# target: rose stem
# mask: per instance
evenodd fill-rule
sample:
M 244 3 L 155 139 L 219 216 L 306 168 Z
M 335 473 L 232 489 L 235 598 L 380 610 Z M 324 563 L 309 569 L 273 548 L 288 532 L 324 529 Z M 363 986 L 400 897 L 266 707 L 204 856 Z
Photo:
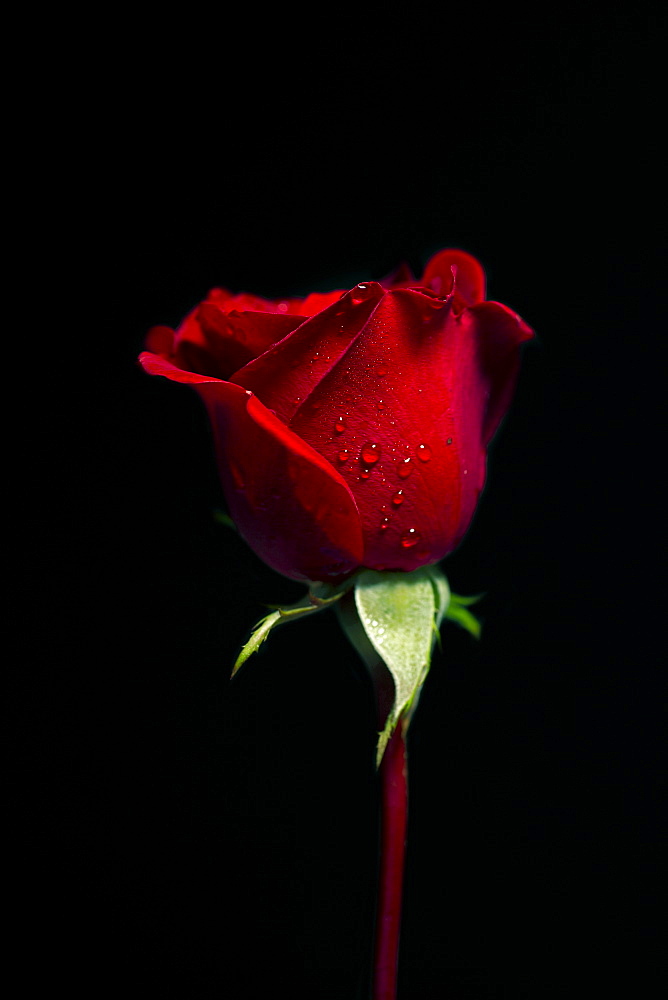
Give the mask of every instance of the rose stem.
M 396 1000 L 398 958 L 407 821 L 407 760 L 405 730 L 400 721 L 387 745 L 380 767 L 381 795 L 381 830 L 380 863 L 376 921 L 373 978 L 373 1000 Z

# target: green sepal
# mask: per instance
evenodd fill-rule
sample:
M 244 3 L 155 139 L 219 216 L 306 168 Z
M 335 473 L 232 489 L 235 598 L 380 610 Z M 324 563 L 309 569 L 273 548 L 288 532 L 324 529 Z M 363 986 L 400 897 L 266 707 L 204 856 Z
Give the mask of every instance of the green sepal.
M 364 632 L 377 656 L 387 668 L 394 683 L 394 700 L 378 738 L 376 762 L 379 766 L 388 741 L 400 718 L 407 724 L 414 710 L 431 662 L 431 655 L 439 625 L 448 608 L 450 597 L 448 582 L 438 567 L 429 566 L 410 572 L 388 572 L 364 571 L 356 577 L 354 594 L 357 613 Z
M 277 626 L 325 609 L 338 601 L 350 587 L 352 583 L 348 583 L 343 587 L 335 588 L 328 584 L 322 583 L 314 583 L 307 594 L 293 605 L 283 608 L 279 607 L 256 623 L 249 639 L 243 647 L 234 665 L 231 676 L 233 677 L 250 656 L 256 652 L 272 631 Z
M 237 530 L 235 522 L 227 512 L 221 509 L 215 509 L 213 513 L 214 520 L 221 525 L 230 528 L 235 531 Z
M 448 607 L 445 613 L 445 617 L 458 625 L 470 633 L 474 638 L 479 639 L 481 632 L 481 623 L 467 608 L 476 603 L 484 597 L 484 594 L 467 597 L 459 595 L 453 593 Z

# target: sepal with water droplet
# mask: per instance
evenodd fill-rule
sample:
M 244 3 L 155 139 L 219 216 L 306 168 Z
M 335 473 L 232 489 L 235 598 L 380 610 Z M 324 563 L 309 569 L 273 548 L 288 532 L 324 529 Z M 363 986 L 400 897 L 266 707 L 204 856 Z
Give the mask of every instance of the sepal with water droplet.
M 355 580 L 353 609 L 350 599 L 337 608 L 343 627 L 369 669 L 375 685 L 381 728 L 378 741 L 376 761 L 379 765 L 391 734 L 400 719 L 407 725 L 414 711 L 431 662 L 431 655 L 441 621 L 446 613 L 450 600 L 450 591 L 446 578 L 437 566 L 427 566 L 408 573 L 394 572 L 362 571 Z M 388 679 L 393 683 L 393 699 L 388 701 Z

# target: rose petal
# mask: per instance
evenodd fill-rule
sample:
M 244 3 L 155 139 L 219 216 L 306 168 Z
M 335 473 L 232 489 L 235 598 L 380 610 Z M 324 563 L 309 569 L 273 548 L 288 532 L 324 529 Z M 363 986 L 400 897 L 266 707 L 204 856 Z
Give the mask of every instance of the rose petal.
M 453 270 L 455 286 L 455 312 L 459 311 L 466 306 L 470 306 L 482 301 L 485 296 L 485 274 L 483 268 L 475 258 L 461 250 L 453 249 L 445 249 L 433 256 L 426 265 L 420 284 L 429 286 L 440 295 L 448 295 L 453 288 Z
M 221 377 L 226 378 L 266 351 L 275 343 L 281 340 L 303 322 L 303 317 L 291 314 L 250 311 L 239 312 L 235 310 L 226 313 L 216 307 L 215 303 L 203 302 L 197 312 L 197 319 L 209 349 L 218 362 Z
M 461 322 L 464 327 L 471 327 L 470 334 L 480 346 L 480 363 L 488 388 L 489 394 L 482 427 L 482 443 L 487 446 L 510 404 L 518 375 L 520 363 L 519 345 L 535 336 L 533 330 L 512 310 L 498 302 L 488 301 L 479 304 L 461 314 Z
M 291 335 L 272 347 L 233 375 L 234 382 L 252 391 L 286 423 L 318 387 L 327 374 L 344 356 L 364 328 L 371 314 L 385 293 L 380 283 L 371 282 L 356 287 L 315 316 L 302 323 Z
M 350 350 L 320 383 L 306 406 L 302 406 L 291 421 L 291 428 L 337 466 L 353 493 L 360 511 L 366 542 L 364 566 L 406 571 L 442 558 L 459 528 L 462 485 L 461 468 L 451 448 L 446 448 L 445 441 L 454 434 L 452 414 L 447 410 L 452 396 L 448 383 L 453 362 L 451 339 L 443 334 L 451 313 L 447 301 L 410 290 L 394 290 L 387 292 Z
M 168 326 L 160 325 L 151 328 L 146 335 L 145 345 L 148 351 L 167 357 L 172 355 L 174 348 L 174 330 Z
M 304 300 L 299 300 L 294 304 L 298 306 L 297 310 L 300 316 L 309 317 L 315 315 L 330 305 L 339 301 L 346 291 L 345 289 L 341 289 L 326 293 L 310 293 Z
M 480 316 L 455 315 L 448 302 L 413 290 L 394 289 L 386 294 L 345 356 L 328 373 L 291 420 L 290 428 L 337 466 L 356 499 L 366 540 L 364 566 L 378 569 L 409 570 L 440 559 L 456 546 L 470 522 L 485 476 L 485 420 L 499 417 L 511 394 L 505 385 L 515 371 L 506 315 L 497 330 L 497 311 L 481 309 Z M 487 358 L 499 343 L 498 352 L 510 351 L 508 364 L 496 378 Z
M 294 579 L 315 580 L 337 579 L 350 574 L 361 564 L 364 546 L 359 515 L 353 496 L 339 473 L 318 453 L 291 431 L 251 393 L 235 384 L 180 370 L 164 359 L 145 352 L 139 358 L 146 371 L 195 386 L 206 404 L 213 427 L 223 488 L 232 518 L 249 544 L 263 560 L 279 572 Z

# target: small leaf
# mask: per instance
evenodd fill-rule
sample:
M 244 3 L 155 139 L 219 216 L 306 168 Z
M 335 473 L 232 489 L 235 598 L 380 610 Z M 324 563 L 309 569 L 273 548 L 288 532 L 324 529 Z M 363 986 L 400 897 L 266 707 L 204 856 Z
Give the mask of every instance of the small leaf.
M 231 676 L 233 677 L 250 656 L 258 650 L 260 646 L 268 637 L 270 632 L 275 625 L 279 623 L 281 616 L 280 610 L 276 610 L 256 624 L 250 638 L 243 647 L 234 665 Z
M 464 596 L 451 593 L 451 603 L 458 604 L 464 606 L 470 606 L 477 603 L 485 597 L 484 593 L 471 596 Z
M 261 645 L 268 637 L 274 627 L 311 613 L 322 611 L 338 600 L 353 585 L 352 580 L 338 589 L 326 583 L 313 583 L 308 594 L 295 604 L 286 608 L 276 608 L 256 624 L 249 639 L 243 647 L 234 665 L 231 676 L 233 677 L 250 656 L 258 650 Z
M 479 639 L 481 631 L 481 625 L 478 619 L 473 615 L 463 606 L 459 604 L 452 603 L 448 609 L 445 616 L 449 620 L 451 620 L 470 633 L 474 638 Z

